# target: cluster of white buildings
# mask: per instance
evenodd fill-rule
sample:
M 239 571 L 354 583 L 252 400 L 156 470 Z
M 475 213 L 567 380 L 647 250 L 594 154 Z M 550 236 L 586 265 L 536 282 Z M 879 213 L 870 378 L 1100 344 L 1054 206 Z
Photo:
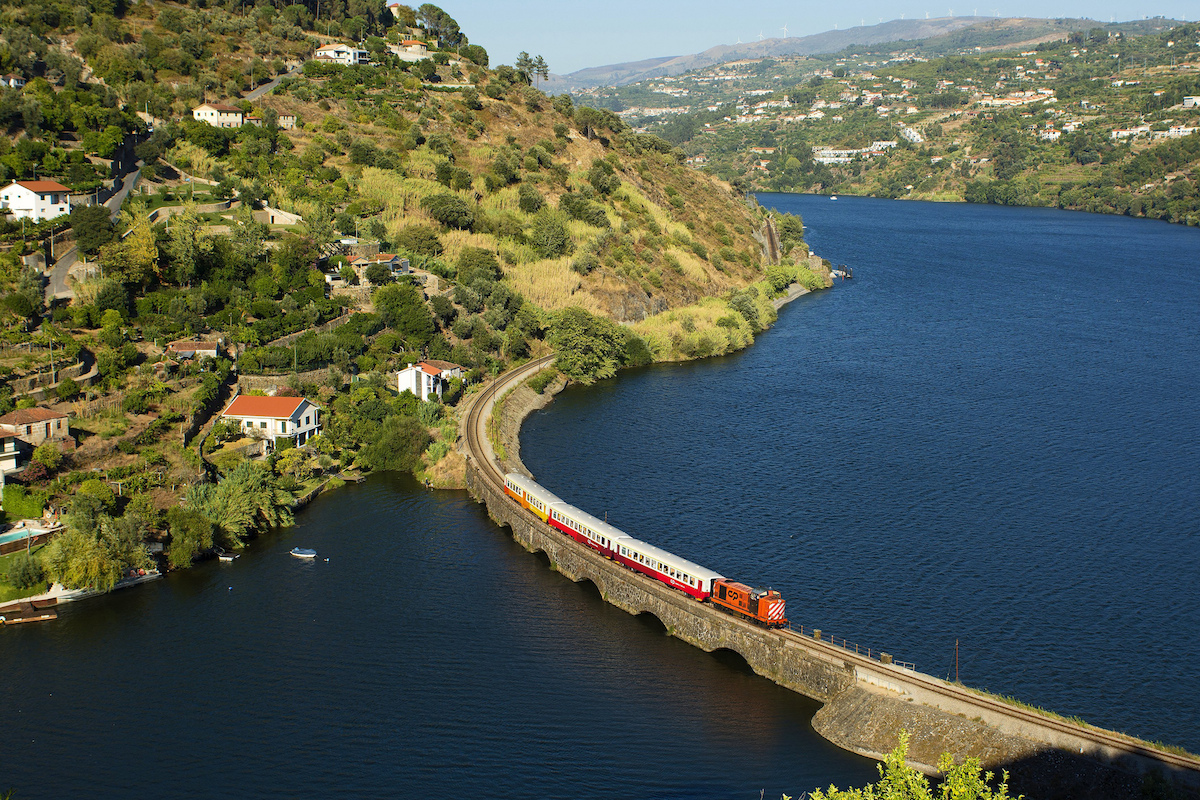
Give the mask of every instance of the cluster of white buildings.
M 886 151 L 897 146 L 898 140 L 875 141 L 869 147 L 857 149 L 837 149 L 830 147 L 814 147 L 812 151 L 814 161 L 824 164 L 840 164 L 849 163 L 857 159 L 878 157 L 884 155 Z

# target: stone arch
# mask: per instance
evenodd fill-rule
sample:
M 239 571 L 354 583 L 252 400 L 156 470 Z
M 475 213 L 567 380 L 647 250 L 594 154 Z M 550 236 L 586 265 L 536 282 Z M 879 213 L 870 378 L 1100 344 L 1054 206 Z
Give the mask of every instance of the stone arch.
M 755 675 L 755 671 L 745 656 L 732 647 L 723 646 L 715 648 L 708 652 L 711 656 L 723 664 L 737 671 Z
M 600 583 L 592 576 L 588 574 L 580 574 L 572 579 L 584 594 L 594 594 L 597 599 L 603 600 L 603 594 Z
M 660 616 L 649 610 L 641 610 L 633 614 L 636 621 L 641 625 L 648 629 L 665 634 L 670 630 Z

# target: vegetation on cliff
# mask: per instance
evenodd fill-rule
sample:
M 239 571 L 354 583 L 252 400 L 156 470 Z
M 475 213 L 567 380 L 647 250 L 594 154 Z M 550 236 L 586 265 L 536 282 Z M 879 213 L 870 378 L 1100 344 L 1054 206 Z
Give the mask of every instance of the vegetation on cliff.
M 180 567 L 217 547 L 236 548 L 257 530 L 289 522 L 288 504 L 343 470 L 408 469 L 438 485 L 461 481 L 461 458 L 455 452 L 457 403 L 483 378 L 555 349 L 560 372 L 586 383 L 655 359 L 699 357 L 744 346 L 774 318 L 769 299 L 793 280 L 823 280 L 809 272 L 798 221 L 780 223 L 787 257 L 768 271 L 758 239 L 769 215 L 725 185 L 686 168 L 683 153 L 658 137 L 636 133 L 609 111 L 576 106 L 568 96 L 548 97 L 533 86 L 547 66 L 535 57 L 495 69 L 446 12 L 434 6 L 384 8 L 381 0 L 315 5 L 195 3 L 135 2 L 83 9 L 11 4 L 3 9 L 0 65 L 26 78 L 26 86 L 0 89 L 0 108 L 41 106 L 44 114 L 8 113 L 0 178 L 54 178 L 80 189 L 80 163 L 107 176 L 105 155 L 132 148 L 143 161 L 139 184 L 114 225 L 103 208 L 80 206 L 68 218 L 0 231 L 15 247 L 0 257 L 3 323 L 0 365 L 11 385 L 0 391 L 0 411 L 40 402 L 17 380 L 68 364 L 97 365 L 89 381 L 64 380 L 44 390 L 45 402 L 71 414 L 78 449 L 41 453 L 9 491 L 35 499 L 37 508 L 67 509 L 67 535 L 34 556 L 48 578 L 104 588 L 145 562 L 145 540 L 161 541 L 167 563 Z M 218 412 L 235 379 L 319 404 L 323 431 L 298 449 L 281 439 L 265 462 L 247 461 L 252 440 L 236 424 L 215 420 L 200 452 L 191 437 Z M 44 276 L 21 259 L 67 234 L 90 265 L 72 277 L 70 301 L 47 296 Z M 464 370 L 438 397 L 397 394 L 395 372 L 422 358 L 452 362 Z M 370 63 L 348 66 L 312 58 L 318 46 L 345 38 L 364 40 Z M 192 119 L 191 108 L 202 100 L 232 104 L 249 122 L 226 129 Z M 170 340 L 222 340 L 219 357 L 180 362 L 164 352 Z M 376 252 L 408 260 L 408 273 L 360 261 Z M 287 72 L 275 90 L 251 101 L 243 92 Z M 405 60 L 414 39 L 429 49 L 423 59 Z M 206 461 L 219 483 L 194 485 Z M 11 570 L 21 582 L 36 571 L 23 562 Z M 108 131 L 116 145 L 83 135 L 86 130 Z M 83 507 L 89 492 L 102 508 Z

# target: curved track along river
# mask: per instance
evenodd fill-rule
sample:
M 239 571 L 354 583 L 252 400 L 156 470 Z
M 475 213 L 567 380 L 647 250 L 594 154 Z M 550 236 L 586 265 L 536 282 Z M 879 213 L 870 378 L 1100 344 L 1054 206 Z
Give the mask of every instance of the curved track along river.
M 1026 709 L 946 681 L 790 630 L 767 630 L 731 616 L 625 568 L 544 525 L 503 492 L 504 472 L 488 439 L 488 422 L 499 398 L 553 362 L 553 355 L 532 361 L 499 377 L 476 396 L 466 412 L 464 436 L 468 487 L 474 497 L 485 504 L 493 521 L 511 527 L 514 537 L 529 550 L 545 552 L 554 568 L 573 580 L 592 580 L 605 600 L 632 613 L 654 613 L 671 634 L 705 650 L 730 649 L 742 656 L 756 673 L 826 704 L 813 720 L 815 729 L 835 744 L 858 753 L 878 757 L 893 746 L 900 726 L 911 732 L 910 759 L 932 773 L 938 755 L 946 749 L 959 759 L 976 755 L 989 769 L 1028 769 L 1030 780 L 1040 783 L 1052 772 L 1059 783 L 1065 773 L 1073 776 L 1075 789 L 1086 787 L 1115 796 L 1125 793 L 1121 781 L 1104 772 L 1137 776 L 1153 770 L 1166 774 L 1183 791 L 1200 792 L 1200 759 L 1160 749 L 1133 738 Z

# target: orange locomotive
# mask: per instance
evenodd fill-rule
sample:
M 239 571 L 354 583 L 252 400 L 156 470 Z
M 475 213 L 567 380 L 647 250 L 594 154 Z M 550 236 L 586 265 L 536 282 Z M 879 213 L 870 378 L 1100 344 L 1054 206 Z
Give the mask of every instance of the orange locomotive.
M 784 616 L 785 602 L 778 591 L 770 589 L 754 589 L 744 584 L 722 579 L 714 580 L 709 599 L 714 603 L 769 628 L 785 626 L 788 621 Z

